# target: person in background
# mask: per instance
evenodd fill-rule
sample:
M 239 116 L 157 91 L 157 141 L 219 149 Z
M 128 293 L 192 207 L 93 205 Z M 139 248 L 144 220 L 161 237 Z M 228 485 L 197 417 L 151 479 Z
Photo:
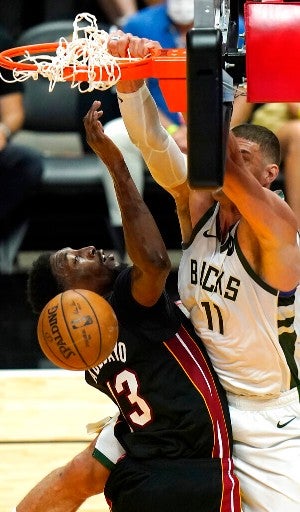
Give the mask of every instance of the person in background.
M 194 13 L 194 0 L 167 0 L 158 5 L 146 7 L 129 18 L 121 29 L 141 38 L 150 38 L 159 42 L 163 48 L 175 48 L 186 47 L 186 33 L 193 27 Z M 145 163 L 139 151 L 131 142 L 121 117 L 117 118 L 105 123 L 105 131 L 120 149 L 131 172 L 133 178 L 141 194 L 143 194 L 144 184 Z M 180 112 L 170 112 L 160 89 L 158 80 L 154 78 L 149 78 L 148 85 L 152 95 L 158 107 L 162 124 L 172 136 L 182 151 L 186 153 L 187 143 L 186 125 Z M 123 259 L 125 252 L 120 211 L 115 195 L 111 179 L 108 173 L 102 181 L 105 189 L 112 232 L 111 236 L 115 244 L 115 248 Z
M 74 15 L 79 12 L 87 12 L 96 16 L 99 23 L 105 23 L 112 25 L 120 26 L 124 24 L 127 19 L 143 8 L 152 5 L 159 3 L 159 0 L 86 0 L 73 0 Z
M 42 158 L 39 153 L 25 146 L 14 144 L 11 140 L 12 135 L 21 129 L 24 121 L 23 88 L 20 82 L 9 83 L 4 80 L 10 80 L 12 76 L 10 70 L 1 69 L 0 86 L 0 273 L 9 274 L 13 272 L 18 252 L 26 233 L 30 214 L 30 202 L 32 195 L 40 185 L 43 171 Z M 4 28 L 0 26 L 0 51 L 13 47 L 13 40 Z
M 38 24 L 51 21 L 62 20 L 72 20 L 79 12 L 87 12 L 96 16 L 100 24 L 115 25 L 123 24 L 127 17 L 132 15 L 142 8 L 159 3 L 162 0 L 64 0 L 60 2 L 56 0 L 40 0 L 33 9 L 28 9 L 28 2 L 24 0 L 9 0 L 9 9 L 7 9 L 7 2 L 4 0 L 0 0 L 0 20 L 4 27 L 15 40 L 26 30 Z
M 243 49 L 245 44 L 245 33 L 244 14 L 244 6 L 245 0 L 237 0 L 239 1 L 238 8 L 238 15 L 239 13 L 238 20 L 238 45 L 237 45 L 239 49 Z

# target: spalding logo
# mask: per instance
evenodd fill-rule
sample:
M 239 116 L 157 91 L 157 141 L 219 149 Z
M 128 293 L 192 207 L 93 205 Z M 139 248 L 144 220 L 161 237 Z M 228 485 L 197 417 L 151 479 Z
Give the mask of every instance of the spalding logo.
M 48 320 L 51 331 L 53 338 L 49 333 L 45 333 L 45 337 L 47 338 L 47 342 L 51 341 L 55 342 L 60 352 L 65 359 L 69 359 L 72 355 L 73 356 L 77 355 L 67 345 L 64 341 L 59 331 L 57 323 L 57 312 L 58 306 L 54 306 L 48 310 Z

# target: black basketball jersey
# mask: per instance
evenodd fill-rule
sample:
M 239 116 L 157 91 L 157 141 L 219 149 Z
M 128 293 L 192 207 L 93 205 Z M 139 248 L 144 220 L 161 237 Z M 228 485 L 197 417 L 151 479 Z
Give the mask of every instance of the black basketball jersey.
M 109 396 L 118 406 L 125 421 L 118 424 L 114 433 L 128 454 L 135 458 L 148 459 L 166 457 L 171 459 L 178 458 L 231 458 L 232 438 L 228 407 L 225 395 L 201 342 L 187 318 L 165 293 L 153 307 L 144 307 L 135 302 L 131 294 L 131 281 L 129 268 L 118 277 L 109 300 L 116 313 L 119 323 L 119 336 L 114 350 L 110 357 L 98 366 L 86 372 L 86 382 Z

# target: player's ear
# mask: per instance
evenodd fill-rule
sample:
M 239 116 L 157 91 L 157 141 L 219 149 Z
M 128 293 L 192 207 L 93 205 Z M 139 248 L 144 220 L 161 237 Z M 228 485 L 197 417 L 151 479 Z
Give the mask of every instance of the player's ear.
M 279 173 L 279 169 L 278 165 L 274 164 L 268 164 L 265 169 L 265 179 L 267 184 L 270 185 L 271 185 L 271 183 L 275 181 Z

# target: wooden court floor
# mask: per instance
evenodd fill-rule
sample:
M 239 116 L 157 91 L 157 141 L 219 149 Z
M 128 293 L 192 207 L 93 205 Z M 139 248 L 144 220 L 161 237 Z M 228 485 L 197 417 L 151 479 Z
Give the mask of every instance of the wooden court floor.
M 95 436 L 86 433 L 86 424 L 114 414 L 117 409 L 110 400 L 98 391 L 85 383 L 84 373 L 57 369 L 47 370 L 0 370 L 0 512 L 10 512 L 13 508 L 34 485 L 53 469 L 62 465 L 85 447 Z M 103 494 L 89 499 L 80 508 L 80 512 L 109 512 Z

